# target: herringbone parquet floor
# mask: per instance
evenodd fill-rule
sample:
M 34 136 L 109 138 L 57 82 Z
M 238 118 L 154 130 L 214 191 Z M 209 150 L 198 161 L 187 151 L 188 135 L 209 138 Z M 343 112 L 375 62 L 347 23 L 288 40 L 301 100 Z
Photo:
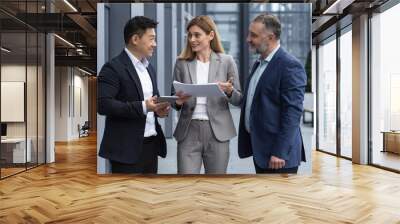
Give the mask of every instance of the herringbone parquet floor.
M 100 176 L 96 174 L 96 142 L 94 136 L 83 140 L 64 144 L 56 144 L 56 163 L 40 167 L 7 179 L 0 181 L 0 223 L 180 223 L 308 223 L 400 223 L 400 175 L 367 166 L 354 165 L 349 161 L 316 152 L 313 156 L 313 174 L 309 176 L 272 176 L 239 175 L 225 176 L 144 176 L 112 175 Z

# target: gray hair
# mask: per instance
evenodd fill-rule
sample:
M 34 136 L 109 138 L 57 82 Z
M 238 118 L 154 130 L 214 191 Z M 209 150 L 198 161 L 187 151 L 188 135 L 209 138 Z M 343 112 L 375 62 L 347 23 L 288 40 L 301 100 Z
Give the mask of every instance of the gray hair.
M 280 38 L 281 32 L 281 24 L 279 20 L 276 16 L 269 14 L 260 14 L 252 21 L 255 22 L 260 22 L 264 24 L 266 29 L 267 29 L 273 32 L 277 40 L 281 39 Z

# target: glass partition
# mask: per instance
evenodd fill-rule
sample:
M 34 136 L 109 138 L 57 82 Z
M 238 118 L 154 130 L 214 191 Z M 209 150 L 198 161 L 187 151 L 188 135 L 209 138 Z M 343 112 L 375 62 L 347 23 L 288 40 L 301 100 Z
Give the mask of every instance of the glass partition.
M 336 36 L 332 36 L 327 42 L 320 45 L 318 49 L 318 72 L 319 76 L 318 83 L 318 110 L 317 108 L 318 116 L 318 149 L 324 151 L 331 153 L 336 154 L 337 144 L 337 134 L 336 111 L 337 91 L 336 84 L 337 80 L 336 65 Z
M 45 50 L 45 35 L 35 28 L 25 22 L 29 13 L 39 13 L 44 12 L 45 1 L 1 1 L 0 6 L 3 9 L 13 10 L 13 14 L 5 11 L 0 11 L 0 42 L 1 50 L 0 65 L 1 69 L 0 78 L 1 84 L 0 88 L 1 92 L 0 106 L 1 116 L 1 132 L 0 157 L 0 179 L 12 175 L 34 167 L 45 162 L 45 61 L 46 57 Z
M 340 134 L 340 141 L 341 145 L 340 149 L 341 155 L 348 158 L 352 158 L 352 38 L 351 25 L 348 31 L 341 35 L 340 40 L 340 120 L 341 124 L 340 125 L 341 129 Z
M 27 73 L 27 50 L 26 46 L 27 38 L 25 30 L 20 32 L 2 32 L 1 37 L 1 79 L 1 104 L 0 108 L 1 112 L 1 122 L 3 126 L 3 130 L 1 142 L 1 175 L 4 177 L 26 170 L 27 158 L 30 163 L 31 151 L 27 150 L 27 140 L 26 135 L 27 131 L 26 114 L 26 93 L 27 87 L 26 83 Z

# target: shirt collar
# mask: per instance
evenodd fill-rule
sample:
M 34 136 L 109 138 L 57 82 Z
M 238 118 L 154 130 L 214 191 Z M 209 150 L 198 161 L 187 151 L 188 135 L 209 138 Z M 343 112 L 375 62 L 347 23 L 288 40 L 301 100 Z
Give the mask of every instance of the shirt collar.
M 141 64 L 145 66 L 147 68 L 149 64 L 148 60 L 145 58 L 141 61 L 134 56 L 127 48 L 124 49 L 125 51 L 126 52 L 133 63 L 134 65 L 138 65 Z
M 273 57 L 279 49 L 280 48 L 280 44 L 278 44 L 276 48 L 262 61 L 265 62 L 269 62 L 271 61 Z M 262 59 L 261 60 L 261 55 L 259 59 L 258 60 L 260 63 Z

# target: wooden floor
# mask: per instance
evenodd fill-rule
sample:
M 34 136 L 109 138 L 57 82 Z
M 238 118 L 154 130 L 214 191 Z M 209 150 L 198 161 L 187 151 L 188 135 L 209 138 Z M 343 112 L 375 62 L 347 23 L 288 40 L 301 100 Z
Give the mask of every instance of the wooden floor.
M 25 167 L 21 168 L 17 167 L 19 168 L 1 168 L 1 175 L 2 179 L 4 177 L 10 176 L 17 173 L 25 171 L 26 169 Z
M 372 167 L 353 165 L 348 161 L 317 152 L 313 155 L 313 174 L 309 176 L 260 176 L 252 175 L 216 176 L 193 176 L 189 177 L 169 176 L 143 176 L 113 175 L 101 176 L 96 174 L 96 139 L 92 137 L 67 144 L 57 144 L 56 163 L 40 167 L 0 181 L 0 223 L 152 223 L 308 223 L 400 223 L 400 175 Z

